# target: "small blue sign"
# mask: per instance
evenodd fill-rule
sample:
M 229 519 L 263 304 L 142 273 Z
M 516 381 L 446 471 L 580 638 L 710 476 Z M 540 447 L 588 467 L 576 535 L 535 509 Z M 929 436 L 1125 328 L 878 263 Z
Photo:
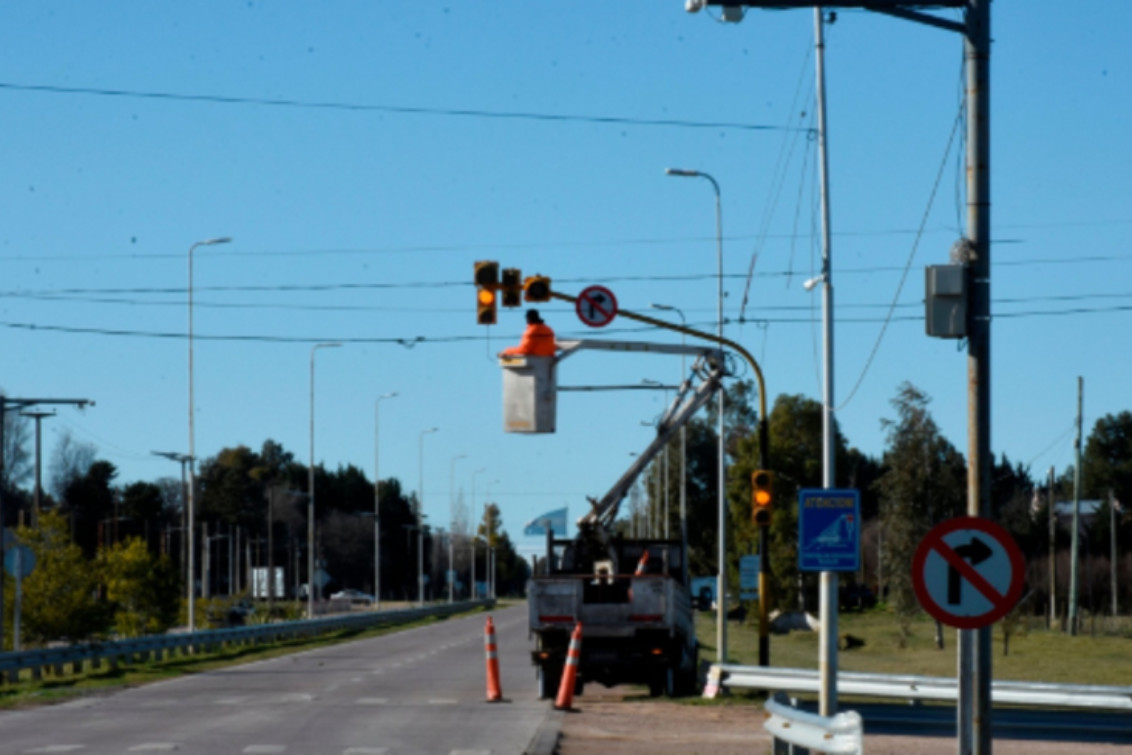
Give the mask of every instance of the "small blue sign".
M 799 570 L 807 571 L 853 572 L 860 568 L 860 500 L 859 491 L 851 489 L 839 490 L 806 489 L 799 491 Z

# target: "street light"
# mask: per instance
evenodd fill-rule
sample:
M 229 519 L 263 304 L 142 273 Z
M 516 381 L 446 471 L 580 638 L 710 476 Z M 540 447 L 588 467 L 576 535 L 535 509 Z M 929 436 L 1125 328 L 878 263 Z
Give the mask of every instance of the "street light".
M 471 525 L 471 557 L 470 580 L 470 588 L 469 593 L 470 599 L 475 600 L 476 596 L 476 583 L 475 576 L 476 572 L 475 567 L 477 533 L 476 532 L 476 524 L 474 521 L 474 514 L 476 509 L 475 482 L 476 475 L 486 471 L 486 468 L 480 468 L 472 472 L 471 495 L 471 506 L 470 508 L 472 520 Z
M 190 247 L 188 253 L 188 401 L 189 438 L 188 537 L 188 559 L 187 582 L 188 612 L 188 632 L 195 632 L 195 595 L 194 582 L 195 560 L 195 539 L 194 535 L 195 519 L 195 439 L 194 368 L 193 297 L 193 261 L 195 248 L 232 242 L 230 237 L 218 237 L 194 243 Z
M 424 516 L 423 509 L 424 504 L 423 493 L 423 439 L 426 434 L 438 432 L 438 428 L 434 427 L 420 432 L 418 442 L 419 479 L 418 498 L 418 604 L 423 607 L 424 603 L 424 573 L 423 548 L 424 544 L 423 529 L 423 520 Z
M 380 573 L 380 538 L 381 532 L 379 502 L 379 407 L 382 400 L 398 397 L 398 392 L 391 392 L 379 396 L 375 401 L 375 471 L 374 494 L 374 559 L 375 563 L 374 570 L 374 609 L 379 611 L 381 602 Z
M 681 461 L 680 500 L 681 538 L 685 561 L 687 565 L 687 547 L 686 490 L 686 426 L 681 426 Z M 686 318 L 682 309 L 671 305 L 652 303 L 650 307 L 662 311 L 673 311 L 680 315 L 682 326 L 686 328 Z M 681 384 L 686 378 L 686 355 L 681 355 Z M 686 334 L 682 333 L 682 345 L 686 345 Z M 685 578 L 686 584 L 689 576 L 687 568 L 685 568 Z
M 158 456 L 180 463 L 181 467 L 182 495 L 182 529 L 187 529 L 187 496 L 186 465 L 191 457 L 186 454 L 182 454 L 174 452 L 151 451 L 152 454 Z M 186 545 L 184 537 L 181 538 L 181 565 L 182 569 L 186 569 Z
M 450 520 L 448 544 L 448 602 L 453 604 L 454 600 L 455 569 L 454 566 L 454 547 L 453 543 L 455 522 L 454 501 L 454 475 L 456 460 L 468 458 L 465 454 L 460 454 L 452 457 L 450 467 Z
M 491 532 L 486 526 L 486 510 L 490 496 L 491 486 L 501 482 L 497 479 L 487 483 L 484 505 L 485 537 L 485 545 L 487 549 L 485 553 L 485 581 L 487 585 L 487 592 L 486 597 L 490 598 L 494 598 L 494 573 L 493 569 L 494 563 L 494 547 L 491 540 Z
M 721 383 L 717 404 L 718 422 L 718 563 L 719 569 L 717 595 L 717 660 L 721 663 L 725 662 L 727 634 L 726 629 L 726 582 L 726 535 L 725 531 L 726 519 L 725 484 L 724 397 Z M 665 173 L 672 176 L 704 178 L 710 182 L 715 192 L 716 205 L 717 257 L 718 277 L 718 335 L 722 348 L 723 330 L 723 248 L 721 202 L 720 188 L 716 180 L 709 174 L 699 171 L 668 168 Z
M 324 348 L 335 348 L 343 346 L 338 342 L 324 342 L 313 345 L 310 352 L 310 420 L 309 443 L 310 455 L 308 473 L 308 576 L 307 592 L 308 606 L 307 614 L 308 618 L 314 618 L 314 597 L 316 588 L 315 571 L 315 507 L 314 466 L 315 392 L 315 355 L 318 350 Z

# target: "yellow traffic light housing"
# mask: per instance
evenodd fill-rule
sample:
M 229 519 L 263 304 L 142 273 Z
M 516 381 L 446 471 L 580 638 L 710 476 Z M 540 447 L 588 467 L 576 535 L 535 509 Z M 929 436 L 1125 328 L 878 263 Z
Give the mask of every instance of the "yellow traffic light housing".
M 477 323 L 483 325 L 491 325 L 496 324 L 497 320 L 496 297 L 496 291 L 486 288 L 482 288 L 477 291 Z
M 770 525 L 773 502 L 773 473 L 766 470 L 757 470 L 751 475 L 753 515 L 754 521 L 757 526 L 764 527 Z
M 474 281 L 477 287 L 477 323 L 483 325 L 494 325 L 497 320 L 497 301 L 496 292 L 499 287 L 499 267 L 496 261 L 477 261 L 474 267 Z
M 523 283 L 524 293 L 524 300 L 528 302 L 546 302 L 550 300 L 551 286 L 550 278 L 545 276 L 536 275 L 527 278 Z
M 522 275 L 520 269 L 514 268 L 502 269 L 501 285 L 502 295 L 501 305 L 505 307 L 518 307 L 521 305 L 522 293 Z

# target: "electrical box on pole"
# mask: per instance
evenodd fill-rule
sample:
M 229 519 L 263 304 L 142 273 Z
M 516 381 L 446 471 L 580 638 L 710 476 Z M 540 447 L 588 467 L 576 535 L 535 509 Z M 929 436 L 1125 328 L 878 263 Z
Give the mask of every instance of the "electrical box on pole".
M 942 338 L 963 338 L 967 336 L 967 301 L 966 268 L 962 265 L 944 265 L 928 266 L 925 270 L 925 326 L 927 335 Z

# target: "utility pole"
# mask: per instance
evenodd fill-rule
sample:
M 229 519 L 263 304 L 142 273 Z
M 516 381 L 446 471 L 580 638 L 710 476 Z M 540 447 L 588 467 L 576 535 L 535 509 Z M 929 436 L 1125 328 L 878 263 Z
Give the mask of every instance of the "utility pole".
M 1071 635 L 1076 635 L 1078 630 L 1078 577 L 1080 500 L 1082 427 L 1083 397 L 1083 377 L 1079 376 L 1076 427 L 1076 434 L 1074 443 L 1075 455 L 1073 490 L 1073 510 L 1071 532 L 1070 573 L 1068 616 L 1068 630 Z
M 1049 470 L 1048 505 L 1049 557 L 1049 615 L 1048 628 L 1052 630 L 1056 623 L 1057 612 L 1056 605 L 1056 534 L 1055 471 L 1052 464 Z
M 4 562 L 6 548 L 2 534 L 4 530 L 5 515 L 4 508 L 4 490 L 7 480 L 7 470 L 4 457 L 4 435 L 7 412 L 26 409 L 39 405 L 71 405 L 81 408 L 94 405 L 93 401 L 85 399 L 27 398 L 11 398 L 0 392 L 0 565 Z M 0 617 L 4 616 L 4 584 L 5 580 L 0 577 Z M 3 647 L 4 633 L 4 625 L 0 620 L 0 651 Z
M 35 419 L 35 482 L 32 519 L 32 526 L 37 527 L 41 508 L 42 482 L 41 449 L 41 420 L 46 417 L 54 416 L 56 411 L 46 412 L 31 412 L 21 412 L 21 415 Z
M 1118 613 L 1118 604 L 1117 535 L 1116 501 L 1113 490 L 1110 488 L 1108 496 L 1110 520 L 1110 573 L 1112 616 L 1116 617 Z

